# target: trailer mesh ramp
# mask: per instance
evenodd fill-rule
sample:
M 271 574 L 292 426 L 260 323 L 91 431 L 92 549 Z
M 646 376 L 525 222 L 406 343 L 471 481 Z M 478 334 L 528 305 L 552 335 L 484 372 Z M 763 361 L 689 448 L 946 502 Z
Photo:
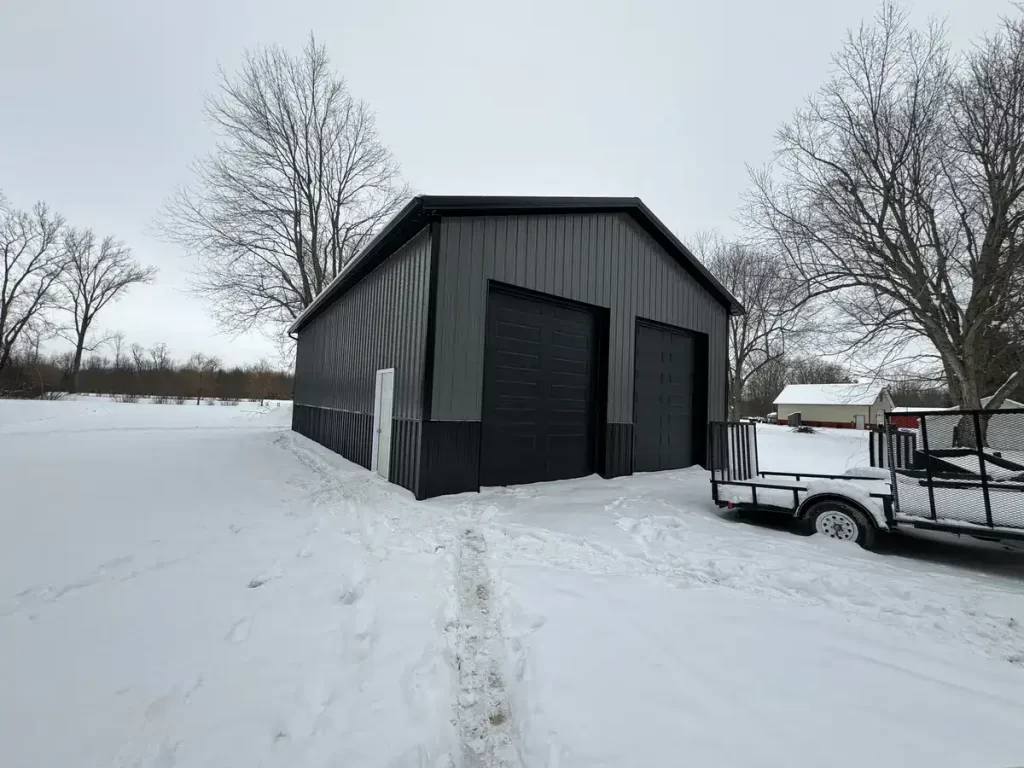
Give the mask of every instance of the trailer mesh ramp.
M 901 467 L 895 453 L 903 447 L 890 440 L 887 447 L 892 471 L 894 508 L 898 518 L 967 528 L 1024 531 L 1024 410 L 1015 410 L 941 411 L 920 413 L 919 436 L 911 467 Z

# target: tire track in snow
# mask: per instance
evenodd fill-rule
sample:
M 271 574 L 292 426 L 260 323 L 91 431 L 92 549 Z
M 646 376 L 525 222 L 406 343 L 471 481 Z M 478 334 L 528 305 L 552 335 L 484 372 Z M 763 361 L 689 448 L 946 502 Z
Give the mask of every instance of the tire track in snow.
M 519 762 L 514 746 L 511 713 L 501 667 L 504 658 L 503 643 L 493 593 L 493 584 L 486 566 L 486 541 L 477 528 L 467 528 L 461 536 L 457 575 L 458 618 L 455 641 L 458 678 L 457 719 L 464 768 L 492 768 L 517 766 Z

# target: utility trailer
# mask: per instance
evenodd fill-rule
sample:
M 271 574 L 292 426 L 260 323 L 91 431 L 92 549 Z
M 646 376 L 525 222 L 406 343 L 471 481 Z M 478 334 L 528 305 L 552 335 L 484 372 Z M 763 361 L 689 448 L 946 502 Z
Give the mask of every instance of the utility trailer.
M 756 425 L 736 422 L 712 422 L 709 427 L 709 461 L 713 500 L 721 507 L 778 513 L 794 517 L 810 531 L 873 548 L 880 533 L 908 527 L 968 535 L 988 540 L 1024 539 L 1024 409 L 988 411 L 931 411 L 915 413 L 921 426 L 916 430 L 901 429 L 892 421 L 894 414 L 887 414 L 883 425 L 874 428 L 871 438 L 870 467 L 850 470 L 842 475 L 764 471 L 760 469 Z

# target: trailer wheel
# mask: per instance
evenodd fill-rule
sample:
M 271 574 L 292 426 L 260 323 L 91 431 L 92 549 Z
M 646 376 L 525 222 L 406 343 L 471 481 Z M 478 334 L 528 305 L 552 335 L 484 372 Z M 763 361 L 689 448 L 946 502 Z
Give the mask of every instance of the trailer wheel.
M 827 536 L 838 540 L 855 542 L 865 549 L 870 550 L 874 548 L 877 540 L 875 527 L 865 514 L 859 509 L 842 501 L 830 499 L 814 503 L 806 513 L 808 528 L 811 532 Z

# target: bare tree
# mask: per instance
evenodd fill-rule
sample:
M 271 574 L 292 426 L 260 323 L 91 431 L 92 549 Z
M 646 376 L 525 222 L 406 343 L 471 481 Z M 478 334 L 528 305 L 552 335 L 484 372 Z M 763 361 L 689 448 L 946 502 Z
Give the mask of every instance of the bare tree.
M 834 361 L 815 356 L 808 356 L 787 360 L 786 369 L 786 384 L 815 384 L 854 383 L 850 372 L 839 363 Z
M 155 268 L 142 266 L 133 256 L 130 248 L 109 236 L 99 241 L 91 229 L 69 229 L 64 232 L 63 243 L 65 266 L 58 280 L 68 301 L 66 309 L 73 317 L 68 339 L 74 344 L 73 358 L 69 374 L 70 392 L 77 392 L 83 352 L 95 350 L 105 339 L 90 344 L 90 336 L 97 314 L 134 284 L 149 283 L 157 273 Z
M 391 153 L 377 135 L 374 115 L 366 103 L 353 99 L 343 81 L 332 71 L 326 50 L 312 38 L 298 57 L 275 46 L 247 54 L 240 73 L 232 79 L 222 72 L 219 92 L 207 99 L 206 113 L 222 138 L 215 152 L 195 166 L 195 183 L 174 195 L 159 223 L 165 236 L 197 255 L 201 266 L 193 288 L 211 303 L 213 315 L 225 329 L 236 332 L 258 327 L 278 330 L 298 316 L 405 201 L 409 193 Z
M 205 355 L 201 353 L 197 353 L 190 356 L 184 367 L 193 380 L 196 393 L 196 405 L 200 404 L 205 391 L 209 394 L 211 381 L 216 375 L 221 366 L 221 362 L 218 357 Z
M 21 211 L 9 208 L 4 199 L 0 196 L 0 372 L 10 364 L 12 354 L 22 334 L 34 327 L 41 332 L 45 322 L 45 313 L 53 308 L 55 284 L 64 266 L 64 257 L 59 245 L 59 236 L 64 224 L 63 219 L 49 210 L 45 204 L 39 203 L 30 211 Z
M 144 347 L 140 344 L 136 342 L 131 344 L 129 351 L 131 355 L 131 365 L 136 374 L 140 374 L 149 368 L 149 363 L 147 359 L 147 353 Z
M 748 415 L 766 416 L 769 412 L 774 411 L 774 402 L 787 384 L 788 366 L 788 361 L 783 358 L 776 358 L 751 374 L 745 387 L 745 404 L 748 409 Z
M 813 314 L 805 284 L 788 266 L 785 260 L 762 248 L 746 243 L 725 240 L 713 233 L 703 233 L 696 238 L 696 252 L 707 267 L 719 280 L 745 306 L 745 314 L 730 317 L 729 336 L 729 377 L 730 415 L 736 419 L 741 413 L 747 383 L 760 369 L 784 358 L 794 345 L 807 335 Z
M 117 331 L 112 333 L 108 336 L 107 341 L 112 347 L 114 352 L 113 367 L 118 370 L 125 370 L 128 366 L 128 359 L 125 352 L 126 340 L 125 334 L 121 331 Z
M 749 199 L 750 219 L 768 241 L 783 250 L 808 281 L 810 291 L 829 294 L 834 308 L 841 312 L 856 346 L 892 361 L 900 354 L 940 365 L 954 401 L 965 408 L 979 408 L 996 340 L 994 331 L 1020 325 L 1024 311 L 1024 204 L 1024 21 L 1010 18 L 962 60 L 950 55 L 944 28 L 936 23 L 921 31 L 910 27 L 906 12 L 886 2 L 874 23 L 849 33 L 834 63 L 832 77 L 778 134 L 778 156 L 774 166 L 752 174 L 755 188 Z M 1024 355 L 1013 362 L 1010 385 L 1024 370 Z M 1010 387 L 1000 387 L 989 407 L 998 407 Z M 917 351 L 923 339 L 932 350 Z
M 261 359 L 259 362 L 248 367 L 246 371 L 249 375 L 249 389 L 252 396 L 258 398 L 261 406 L 263 406 L 268 393 L 277 374 L 271 366 L 265 359 Z
M 162 342 L 158 342 L 149 348 L 149 351 L 153 371 L 161 372 L 169 370 L 172 366 L 173 362 L 166 343 Z

